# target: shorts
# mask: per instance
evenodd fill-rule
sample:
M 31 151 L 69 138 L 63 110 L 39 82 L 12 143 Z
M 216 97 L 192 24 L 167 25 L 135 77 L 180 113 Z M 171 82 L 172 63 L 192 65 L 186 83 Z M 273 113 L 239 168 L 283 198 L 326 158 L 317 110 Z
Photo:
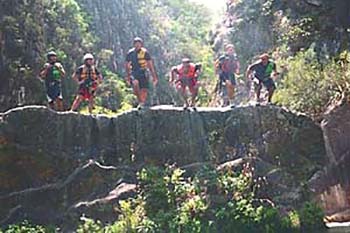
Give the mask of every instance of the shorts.
M 264 85 L 264 87 L 268 90 L 277 88 L 276 87 L 275 83 L 272 78 L 267 78 L 263 80 L 259 80 L 258 88 L 259 88 L 263 87 L 261 86 Z
M 132 81 L 134 80 L 138 80 L 139 84 L 139 88 L 142 89 L 148 89 L 149 87 L 149 80 L 148 73 L 144 70 L 145 71 L 136 72 L 138 73 L 133 73 L 132 77 Z
M 227 80 L 231 81 L 232 85 L 236 85 L 236 83 L 235 74 L 233 73 L 222 72 L 221 74 L 220 72 L 219 79 L 220 77 L 220 82 L 226 82 Z
M 85 101 L 86 100 L 89 100 L 90 98 L 95 96 L 95 93 L 97 88 L 97 84 L 95 83 L 94 83 L 90 86 L 92 87 L 88 87 L 84 84 L 80 85 L 78 93 L 79 93 L 79 95 L 83 97 Z
M 48 102 L 51 103 L 57 100 L 58 99 L 63 99 L 62 94 L 61 87 L 61 83 L 57 81 L 52 81 L 54 82 L 50 82 L 46 83 L 46 93 Z

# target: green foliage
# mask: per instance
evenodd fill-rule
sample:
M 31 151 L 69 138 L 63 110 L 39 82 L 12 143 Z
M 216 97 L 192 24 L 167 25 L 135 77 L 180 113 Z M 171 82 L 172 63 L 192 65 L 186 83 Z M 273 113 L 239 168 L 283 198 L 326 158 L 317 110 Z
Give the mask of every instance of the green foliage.
M 322 219 L 322 211 L 313 204 L 308 204 L 300 211 L 300 215 L 295 211 L 290 211 L 287 216 L 282 217 L 276 208 L 265 203 L 255 195 L 256 186 L 249 173 L 236 173 L 229 171 L 217 172 L 206 167 L 190 179 L 184 176 L 184 171 L 173 166 L 168 166 L 164 169 L 150 167 L 143 169 L 138 175 L 140 184 L 139 195 L 135 198 L 120 202 L 119 207 L 120 214 L 117 222 L 104 228 L 100 222 L 84 218 L 84 223 L 79 227 L 78 232 L 174 232 L 197 233 L 207 232 L 268 233 L 295 233 L 300 232 L 301 225 L 306 232 L 314 232 L 307 229 L 314 229 L 324 230 L 321 225 Z
M 323 219 L 324 214 L 321 208 L 316 204 L 311 202 L 307 202 L 301 210 L 299 211 L 301 228 L 302 232 L 321 232 L 319 233 L 326 232 L 326 231 L 324 223 L 322 219 Z
M 347 58 L 349 53 L 345 52 L 339 56 L 342 59 L 334 60 L 327 60 L 323 66 L 320 62 L 317 55 L 313 47 L 305 51 L 297 53 L 295 57 L 290 57 L 286 59 L 281 59 L 278 63 L 286 68 L 287 72 L 282 78 L 279 84 L 276 95 L 274 100 L 278 103 L 283 105 L 293 110 L 303 112 L 313 117 L 318 117 L 324 112 L 331 101 L 339 99 L 344 94 L 349 93 L 349 85 L 350 81 L 348 69 L 347 70 L 348 63 Z
M 127 110 L 131 108 L 133 103 L 135 99 L 134 95 L 131 93 L 130 89 L 126 84 L 119 76 L 112 72 L 107 69 L 103 69 L 102 71 L 104 78 L 103 82 L 99 87 L 98 94 L 96 100 L 96 104 L 104 109 L 108 109 L 114 112 Z
M 21 223 L 16 225 L 11 225 L 3 232 L 6 233 L 52 233 L 57 231 L 55 229 L 47 228 L 41 226 L 35 225 L 30 224 L 28 221 L 25 221 Z M 1 229 L 0 232 L 2 232 Z
M 258 186 L 246 168 L 243 172 L 222 171 L 218 172 L 211 168 L 205 167 L 192 177 L 186 177 L 184 171 L 174 166 L 167 166 L 163 169 L 155 167 L 145 168 L 138 173 L 139 185 L 139 191 L 137 196 L 131 199 L 120 201 L 116 210 L 120 213 L 116 222 L 106 226 L 101 222 L 83 216 L 76 232 L 81 233 L 123 233 L 127 232 L 134 233 L 160 233 L 164 232 L 175 233 L 208 233 L 221 232 L 244 233 L 272 233 L 323 232 L 325 228 L 322 221 L 323 213 L 321 209 L 313 203 L 307 203 L 300 211 L 291 211 L 282 217 L 277 208 L 257 196 Z M 9 226 L 4 233 L 16 233 L 39 232 L 45 233 L 56 232 L 54 228 L 46 228 L 39 226 L 33 226 L 26 221 L 21 224 Z

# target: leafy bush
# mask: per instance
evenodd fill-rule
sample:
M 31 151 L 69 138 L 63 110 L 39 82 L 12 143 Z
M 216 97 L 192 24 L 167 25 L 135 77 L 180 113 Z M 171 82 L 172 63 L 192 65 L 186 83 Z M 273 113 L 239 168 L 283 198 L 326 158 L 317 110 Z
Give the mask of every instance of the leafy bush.
M 34 225 L 30 223 L 27 221 L 23 221 L 23 222 L 19 224 L 11 225 L 3 232 L 6 233 L 52 233 L 57 231 L 53 228 L 48 228 L 41 226 Z M 0 232 L 2 232 L 1 230 L 0 228 Z
M 319 62 L 320 59 L 317 55 L 313 46 L 309 49 L 299 53 L 294 57 L 290 57 L 284 60 L 280 60 L 279 64 L 286 67 L 287 71 L 280 82 L 274 99 L 277 103 L 281 104 L 293 110 L 299 111 L 308 114 L 309 116 L 316 117 L 320 116 L 331 102 L 338 99 L 344 94 L 349 92 L 350 77 L 348 69 L 347 69 L 349 61 L 349 54 L 346 52 L 340 55 L 340 58 L 336 60 L 325 60 L 323 64 Z
M 319 207 L 312 203 L 308 203 L 299 211 L 291 211 L 282 217 L 277 208 L 269 202 L 259 198 L 256 194 L 258 184 L 254 180 L 251 173 L 246 168 L 241 172 L 223 171 L 218 173 L 215 169 L 205 168 L 192 178 L 184 176 L 186 172 L 174 166 L 168 166 L 163 169 L 155 167 L 148 167 L 139 172 L 139 191 L 136 198 L 120 201 L 118 209 L 119 215 L 117 221 L 113 224 L 105 226 L 102 222 L 84 217 L 81 218 L 82 224 L 76 229 L 77 233 L 123 233 L 127 232 L 134 233 L 160 233 L 164 232 L 175 233 L 208 233 L 221 232 L 244 233 L 272 233 L 323 232 L 325 228 L 322 221 L 323 213 Z M 4 233 L 41 232 L 45 233 L 55 232 L 55 230 L 29 224 L 27 221 L 21 224 L 10 226 Z
M 209 169 L 204 169 L 192 178 L 185 178 L 183 170 L 173 166 L 169 166 L 164 169 L 153 167 L 145 168 L 138 174 L 140 183 L 139 195 L 134 199 L 120 202 L 120 215 L 117 222 L 109 226 L 103 227 L 101 223 L 88 219 L 79 227 L 78 232 L 183 232 L 205 232 L 260 233 L 264 232 L 269 233 L 281 232 L 288 233 L 300 232 L 301 225 L 305 229 L 323 229 L 320 223 L 322 219 L 322 211 L 314 205 L 307 205 L 300 213 L 300 219 L 297 211 L 293 211 L 282 218 L 277 208 L 266 204 L 255 195 L 257 188 L 250 172 L 236 173 L 231 171 L 219 172 Z
M 302 232 L 308 233 L 309 232 L 317 232 L 319 233 L 326 232 L 324 223 L 322 219 L 324 215 L 322 209 L 316 204 L 311 202 L 307 202 L 304 206 L 299 212 L 301 227 Z

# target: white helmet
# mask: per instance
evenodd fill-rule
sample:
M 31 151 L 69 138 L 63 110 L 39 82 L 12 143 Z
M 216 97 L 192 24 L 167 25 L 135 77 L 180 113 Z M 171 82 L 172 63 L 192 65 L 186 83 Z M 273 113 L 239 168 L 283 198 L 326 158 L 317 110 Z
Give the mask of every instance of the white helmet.
M 87 59 L 94 59 L 93 55 L 90 53 L 88 53 L 84 55 L 83 59 L 84 63 Z

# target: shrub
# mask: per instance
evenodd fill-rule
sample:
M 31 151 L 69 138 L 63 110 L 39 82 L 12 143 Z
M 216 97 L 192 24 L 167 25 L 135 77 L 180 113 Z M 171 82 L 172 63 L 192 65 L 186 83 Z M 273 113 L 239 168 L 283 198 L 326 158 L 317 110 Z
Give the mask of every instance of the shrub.
M 346 51 L 336 60 L 325 59 L 323 64 L 319 62 L 320 59 L 317 55 L 313 46 L 309 49 L 299 53 L 294 57 L 283 59 L 278 62 L 281 65 L 286 67 L 287 71 L 283 78 L 278 84 L 278 86 L 274 101 L 291 109 L 294 110 L 305 113 L 312 117 L 317 117 L 321 116 L 331 102 L 338 99 L 345 93 L 349 93 L 350 79 L 350 74 L 348 69 L 349 55 Z

